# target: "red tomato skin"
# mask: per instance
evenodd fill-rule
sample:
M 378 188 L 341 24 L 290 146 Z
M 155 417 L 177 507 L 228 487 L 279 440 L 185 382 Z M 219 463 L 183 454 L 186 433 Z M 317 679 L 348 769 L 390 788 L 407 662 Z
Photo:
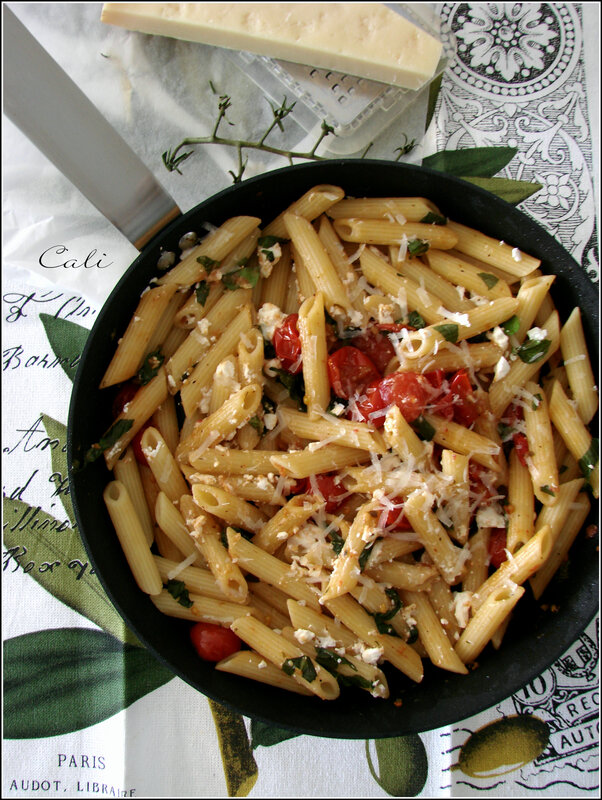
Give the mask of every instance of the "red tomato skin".
M 218 662 L 241 649 L 241 640 L 230 629 L 215 624 L 204 622 L 197 622 L 190 630 L 190 639 L 198 655 L 205 661 Z
M 391 531 L 409 531 L 413 529 L 411 524 L 403 513 L 403 498 L 395 498 L 392 502 L 401 506 L 397 509 L 389 509 L 386 515 L 383 527 Z
M 361 399 L 357 401 L 355 408 L 358 416 L 361 421 L 371 424 L 378 428 L 383 427 L 385 420 L 385 414 L 378 414 L 373 417 L 369 416 L 373 413 L 383 410 L 386 406 L 380 391 L 380 385 L 381 381 L 377 380 L 368 385 L 364 391 L 364 395 Z
M 450 383 L 450 392 L 453 399 L 454 421 L 459 423 L 468 427 L 474 423 L 480 414 L 480 410 L 477 401 L 476 395 L 472 386 L 466 369 L 460 369 L 453 376 Z
M 391 359 L 395 357 L 395 350 L 388 336 L 380 331 L 378 328 L 372 328 L 352 339 L 352 345 L 358 349 L 368 357 L 375 366 L 379 373 L 379 377 L 383 375 Z
M 507 542 L 505 529 L 499 528 L 492 531 L 490 536 L 489 545 L 490 565 L 496 569 L 500 567 L 507 559 L 507 555 L 505 551 Z
M 389 375 L 382 379 L 379 390 L 385 406 L 394 404 L 399 407 L 406 421 L 411 422 L 417 419 L 423 412 L 428 401 L 428 392 L 424 385 L 422 377 L 410 372 L 406 373 L 397 372 Z
M 298 329 L 298 314 L 291 314 L 285 318 L 282 324 L 275 329 L 272 342 L 278 359 L 279 359 L 284 369 L 292 374 L 297 374 L 302 371 L 301 350 L 301 341 Z
M 327 358 L 327 367 L 330 385 L 337 397 L 347 399 L 355 395 L 363 393 L 366 387 L 372 382 L 380 378 L 380 373 L 371 359 L 355 346 L 343 346 Z
M 529 444 L 526 435 L 522 433 L 515 433 L 513 436 L 513 444 L 520 462 L 523 467 L 527 467 L 527 457 L 529 454 Z
M 315 476 L 315 482 L 318 492 L 325 498 L 325 511 L 328 513 L 334 513 L 339 507 L 348 494 L 342 483 L 337 483 L 337 474 L 326 473 L 328 474 L 320 474 Z M 306 492 L 313 495 L 314 491 L 312 486 L 312 482 L 307 478 L 307 483 Z
M 122 386 L 112 403 L 112 408 L 113 418 L 118 417 L 123 411 L 125 407 L 133 398 L 140 388 L 135 382 L 128 382 Z M 141 439 L 144 432 L 151 424 L 148 420 L 133 438 L 131 444 L 136 460 L 140 465 L 147 465 L 147 461 L 143 453 L 141 445 Z

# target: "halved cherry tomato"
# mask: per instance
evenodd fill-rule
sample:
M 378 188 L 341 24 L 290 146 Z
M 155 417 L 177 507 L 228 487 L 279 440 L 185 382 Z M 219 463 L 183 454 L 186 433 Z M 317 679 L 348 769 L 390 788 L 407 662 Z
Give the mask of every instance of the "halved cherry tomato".
M 381 332 L 381 325 L 377 328 L 370 328 L 360 335 L 355 337 L 351 340 L 351 344 L 367 356 L 373 363 L 379 372 L 379 376 L 383 375 L 390 361 L 395 355 L 395 350 L 392 343 L 387 335 Z
M 217 662 L 236 652 L 241 649 L 241 641 L 232 630 L 212 623 L 198 622 L 190 629 L 190 639 L 198 655 L 204 660 Z
M 140 387 L 135 382 L 128 382 L 122 386 L 113 401 L 112 407 L 113 419 L 119 416 L 127 405 L 134 397 Z M 142 465 L 146 465 L 147 462 L 142 450 L 141 443 L 141 439 L 144 432 L 151 424 L 150 420 L 144 424 L 131 441 L 131 445 L 137 462 Z
M 301 341 L 298 329 L 298 314 L 291 314 L 285 318 L 282 324 L 275 329 L 272 341 L 277 357 L 285 370 L 293 374 L 297 374 L 302 371 L 301 350 Z
M 381 374 L 370 358 L 354 346 L 344 346 L 328 357 L 327 367 L 330 384 L 336 396 L 340 398 L 348 399 L 355 395 L 362 394 L 367 385 L 380 378 Z
M 392 500 L 394 504 L 399 506 L 399 508 L 389 509 L 385 517 L 383 527 L 393 531 L 408 531 L 413 529 L 403 512 L 403 498 L 397 498 Z
M 295 490 L 294 494 L 305 493 L 310 494 L 315 496 L 319 494 L 325 499 L 325 509 L 327 513 L 332 513 L 336 511 L 348 494 L 345 488 L 336 473 L 317 474 L 311 481 L 308 477 L 304 479 L 304 487 L 300 492 Z M 297 480 L 297 485 L 301 482 Z
M 480 414 L 480 409 L 477 401 L 477 397 L 471 383 L 467 370 L 463 368 L 455 373 L 450 382 L 450 392 L 453 398 L 454 416 L 454 420 L 459 423 L 468 427 L 473 424 Z
M 489 542 L 489 547 L 490 565 L 497 569 L 507 560 L 506 547 L 506 531 L 502 528 L 491 530 Z
M 471 461 L 469 464 L 469 482 L 470 492 L 474 495 L 482 496 L 484 500 L 494 496 L 498 492 L 495 488 L 489 485 L 483 480 L 483 475 L 487 468 Z
M 525 434 L 521 432 L 515 432 L 512 437 L 513 444 L 520 462 L 525 468 L 527 465 L 527 457 L 529 453 L 529 446 L 527 438 Z M 522 407 L 512 403 L 508 410 L 509 425 L 512 427 L 516 422 L 524 419 L 524 413 Z
M 429 392 L 425 385 L 424 376 L 409 372 L 405 373 L 396 372 L 384 377 L 379 381 L 369 385 L 366 389 L 364 397 L 355 405 L 362 420 L 371 422 L 378 427 L 384 424 L 384 415 L 369 416 L 391 405 L 397 405 L 405 419 L 409 422 L 416 420 L 423 412 L 429 398 Z

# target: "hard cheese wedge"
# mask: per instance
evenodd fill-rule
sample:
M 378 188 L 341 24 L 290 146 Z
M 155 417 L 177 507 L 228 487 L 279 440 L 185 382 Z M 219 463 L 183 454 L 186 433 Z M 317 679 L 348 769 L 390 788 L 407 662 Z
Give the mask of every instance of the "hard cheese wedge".
M 434 38 L 381 3 L 209 3 L 104 3 L 101 17 L 103 22 L 145 33 L 162 35 L 234 49 L 345 73 L 415 90 L 433 77 L 441 54 L 441 43 Z

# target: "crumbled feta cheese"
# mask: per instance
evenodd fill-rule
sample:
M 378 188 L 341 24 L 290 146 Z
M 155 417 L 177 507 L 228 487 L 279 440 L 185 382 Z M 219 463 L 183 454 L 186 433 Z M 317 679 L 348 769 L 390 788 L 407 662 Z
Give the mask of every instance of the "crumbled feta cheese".
M 508 347 L 509 341 L 509 337 L 505 333 L 501 327 L 495 326 L 489 335 L 489 339 L 504 351 Z
M 301 644 L 305 644 L 309 642 L 315 638 L 315 634 L 311 631 L 306 629 L 298 629 L 294 631 L 294 635 L 297 640 Z
M 469 591 L 464 591 L 460 592 L 454 593 L 454 611 L 459 628 L 465 628 L 468 624 L 473 598 L 473 593 Z
M 548 335 L 547 329 L 543 329 L 536 327 L 534 327 L 527 332 L 527 337 L 534 341 L 542 341 L 546 339 Z
M 335 403 L 333 407 L 330 409 L 330 413 L 338 417 L 339 416 L 345 411 L 345 405 L 341 403 Z
M 507 359 L 503 355 L 496 364 L 494 373 L 493 382 L 499 381 L 505 377 L 510 371 L 510 365 Z
M 264 303 L 259 309 L 257 315 L 259 325 L 262 331 L 263 337 L 271 342 L 276 328 L 280 326 L 286 318 L 286 316 L 277 305 L 270 303 Z
M 384 653 L 384 649 L 381 647 L 365 647 L 361 652 L 361 658 L 364 663 L 376 665 Z
M 522 259 L 522 255 L 521 251 L 517 248 L 513 248 L 512 251 L 512 257 L 515 262 L 520 262 Z
M 268 666 L 267 662 L 263 659 L 257 664 L 257 668 L 260 669 L 264 669 L 268 667 Z
M 263 421 L 266 429 L 269 430 L 273 430 L 276 426 L 278 419 L 277 415 L 268 413 L 264 415 Z
M 506 524 L 506 520 L 500 508 L 497 504 L 490 504 L 492 505 L 483 506 L 478 509 L 476 515 L 476 523 L 479 528 L 487 527 L 496 528 L 505 528 Z

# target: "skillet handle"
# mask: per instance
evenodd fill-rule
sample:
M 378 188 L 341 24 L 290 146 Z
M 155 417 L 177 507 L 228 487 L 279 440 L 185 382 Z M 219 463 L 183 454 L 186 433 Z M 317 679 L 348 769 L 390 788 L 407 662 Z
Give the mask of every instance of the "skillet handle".
M 76 85 L 31 35 L 6 4 L 3 9 L 4 81 L 4 112 L 38 148 L 82 193 L 95 207 L 140 250 L 165 224 L 182 213 L 176 203 L 160 185 L 151 172 Z

